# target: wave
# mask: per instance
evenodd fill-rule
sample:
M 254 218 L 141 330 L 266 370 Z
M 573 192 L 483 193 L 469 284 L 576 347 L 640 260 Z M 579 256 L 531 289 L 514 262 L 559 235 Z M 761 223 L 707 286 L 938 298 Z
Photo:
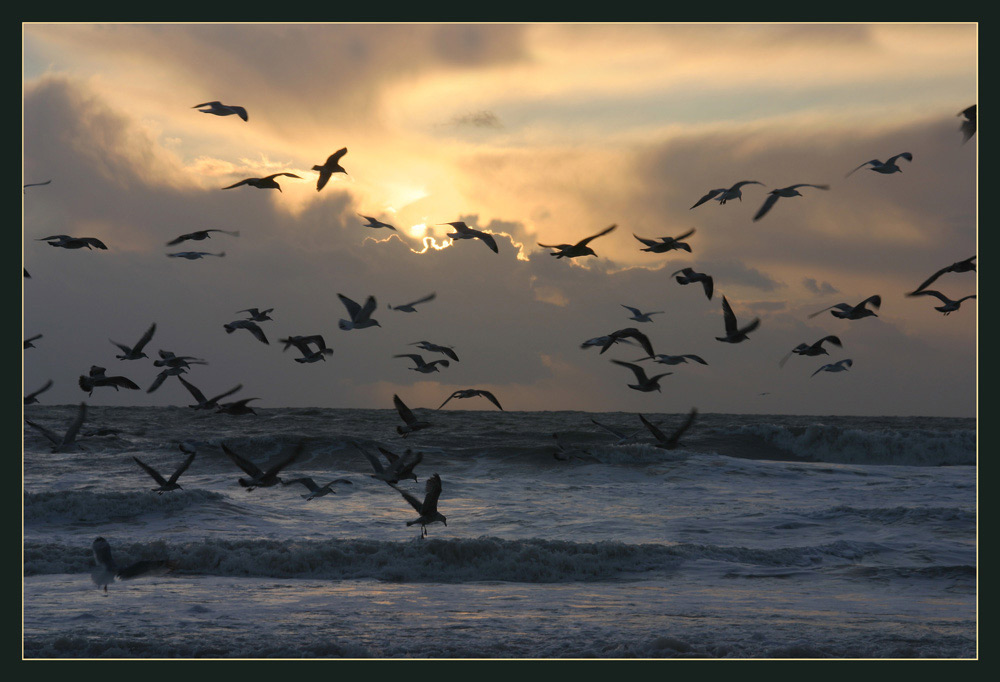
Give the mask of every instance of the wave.
M 952 507 L 914 507 L 858 508 L 843 505 L 804 514 L 808 518 L 827 520 L 836 520 L 848 518 L 855 519 L 859 518 L 882 525 L 905 524 L 915 524 L 923 526 L 931 524 L 939 524 L 951 526 L 975 526 L 977 516 L 975 512 Z
M 190 489 L 181 494 L 170 494 L 156 495 L 148 491 L 131 492 L 58 491 L 52 492 L 24 493 L 24 523 L 46 523 L 97 524 L 122 521 L 154 513 L 170 514 L 186 508 L 208 504 L 226 504 L 226 496 L 220 493 L 198 489 Z

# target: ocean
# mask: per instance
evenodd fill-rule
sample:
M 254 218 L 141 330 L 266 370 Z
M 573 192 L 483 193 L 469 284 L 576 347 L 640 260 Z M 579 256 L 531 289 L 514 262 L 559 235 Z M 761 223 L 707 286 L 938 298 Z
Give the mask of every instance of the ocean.
M 257 408 L 257 415 L 235 416 L 180 407 L 90 407 L 75 449 L 57 454 L 38 431 L 25 425 L 23 461 L 23 654 L 24 658 L 971 658 L 977 657 L 977 434 L 976 419 L 700 414 L 674 450 L 659 449 L 634 413 L 414 410 L 434 425 L 402 439 L 395 430 L 400 418 L 392 409 Z M 359 447 L 377 454 L 378 445 L 400 455 L 409 447 L 424 454 L 413 479 L 397 485 L 422 501 L 426 478 L 438 473 L 443 484 L 438 506 L 448 525 L 405 525 L 418 516 L 398 491 L 375 478 Z M 222 452 L 221 443 L 263 468 L 302 442 L 303 454 L 280 474 L 286 481 L 308 475 L 320 483 L 346 477 L 333 494 L 307 501 L 301 484 L 243 489 L 236 479 L 247 476 Z M 171 573 L 112 583 L 106 595 L 91 579 L 94 538 L 106 538 L 118 564 L 168 558 L 177 565 Z M 25 417 L 61 435 L 77 413 L 77 405 L 29 405 Z M 185 458 L 181 444 L 198 452 L 177 490 L 157 495 L 153 479 L 132 460 L 136 456 L 168 477 Z M 669 435 L 686 414 L 644 414 Z M 639 437 L 624 443 L 592 421 Z

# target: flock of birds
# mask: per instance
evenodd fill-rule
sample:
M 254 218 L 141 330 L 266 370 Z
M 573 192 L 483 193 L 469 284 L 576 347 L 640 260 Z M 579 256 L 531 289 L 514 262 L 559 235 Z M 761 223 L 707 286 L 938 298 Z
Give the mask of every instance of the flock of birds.
M 448 525 L 437 507 L 443 486 L 437 473 L 426 479 L 423 500 L 398 487 L 402 480 L 418 481 L 414 468 L 422 462 L 423 454 L 409 449 L 401 456 L 379 446 L 384 461 L 354 442 L 373 470 L 371 477 L 393 487 L 419 515 L 405 524 L 421 526 L 421 538 L 427 535 L 426 526 L 438 522 Z M 632 363 L 614 359 L 610 362 L 629 370 L 636 381 L 626 386 L 640 392 L 661 391 L 660 380 L 672 372 L 649 375 L 638 362 L 649 360 L 669 367 L 690 362 L 707 365 L 706 360 L 695 354 L 671 355 L 654 352 L 650 338 L 636 327 L 626 327 L 583 342 L 581 348 L 600 347 L 599 355 L 618 343 L 639 346 L 646 354 Z M 195 400 L 190 408 L 234 415 L 256 414 L 248 404 L 259 397 L 220 402 L 243 388 L 241 384 L 211 398 L 182 376 L 195 365 L 208 364 L 205 360 L 160 349 L 153 365 L 162 368 L 146 391 L 153 392 L 174 375 Z M 348 479 L 334 479 L 321 486 L 307 476 L 284 481 L 278 474 L 301 457 L 305 443 L 299 443 L 264 470 L 222 442 L 221 450 L 247 477 L 236 482 L 248 491 L 261 487 L 300 484 L 308 491 L 301 496 L 308 501 L 333 493 L 333 485 L 352 485 Z M 112 556 L 109 542 L 99 537 L 91 545 L 97 566 L 91 577 L 106 593 L 109 582 L 168 572 L 176 563 L 163 559 L 118 566 Z M 614 436 L 618 444 L 636 441 L 645 434 L 652 435 L 654 447 L 674 449 L 699 414 L 693 407 L 684 421 L 668 435 L 642 415 L 638 415 L 642 427 L 628 435 L 591 419 L 594 424 Z M 944 274 L 976 271 L 975 255 L 938 270 L 907 296 L 933 296 L 943 304 L 934 308 L 947 316 L 975 294 L 954 300 L 928 287 Z M 343 332 L 382 326 L 373 316 L 378 306 L 373 295 L 361 304 L 338 293 L 347 315 L 337 322 Z M 453 347 L 424 341 L 410 343 L 426 352 L 445 355 L 448 359 L 425 360 L 419 353 L 400 353 L 392 357 L 409 359 L 414 365 L 408 369 L 422 373 L 437 372 L 459 359 Z M 323 361 L 334 352 L 320 334 L 281 337 L 285 352 L 293 347 L 302 355 L 294 359 L 301 364 Z M 179 447 L 186 456 L 168 478 L 135 456 L 136 464 L 156 482 L 158 494 L 182 489 L 178 481 L 195 460 L 196 450 L 183 442 Z M 51 442 L 53 453 L 74 448 L 88 411 L 83 402 L 62 436 L 28 419 L 24 421 Z M 77 380 L 81 389 L 90 395 L 98 388 L 141 390 L 137 383 L 124 376 L 108 376 L 106 368 L 95 365 Z M 243 329 L 264 345 L 270 343 L 260 323 L 271 321 L 273 309 L 248 308 L 237 312 L 249 315 L 222 325 L 228 335 Z M 741 325 L 726 297 L 722 297 L 724 335 L 715 338 L 722 343 L 743 343 L 760 325 L 759 317 Z M 837 319 L 856 320 L 875 315 L 883 300 L 877 293 L 856 304 L 838 303 L 809 315 L 809 319 L 828 311 Z M 558 260 L 597 255 L 590 243 L 616 230 L 616 224 L 572 244 L 537 244 Z M 643 245 L 640 251 L 658 254 L 679 250 L 693 252 L 688 240 L 695 232 L 693 228 L 681 234 L 651 239 L 632 234 Z M 757 222 L 769 213 L 780 199 L 801 196 L 801 187 L 829 191 L 829 185 L 801 183 L 771 190 L 752 219 Z M 782 368 L 792 355 L 811 357 L 830 355 L 827 346 L 843 347 L 839 336 L 827 335 L 812 343 L 799 343 L 778 362 Z M 434 424 L 416 416 L 397 394 L 392 401 L 402 423 L 395 428 L 403 439 Z M 727 188 L 710 189 L 690 209 L 715 200 L 721 205 L 743 198 L 743 188 L 763 182 L 743 179 Z M 496 254 L 500 251 L 494 235 L 456 221 L 442 224 L 454 229 L 447 236 L 454 240 L 478 239 Z M 157 330 L 154 322 L 132 346 L 108 339 L 121 351 L 118 361 L 134 361 L 149 357 L 145 351 Z M 99 238 L 53 235 L 39 239 L 56 248 L 108 250 Z M 316 189 L 320 192 L 336 173 L 348 173 L 340 163 L 347 152 L 346 146 L 330 155 L 325 162 L 312 167 L 318 174 Z M 911 152 L 899 153 L 883 161 L 872 159 L 853 168 L 845 178 L 864 168 L 885 175 L 903 172 L 898 160 L 913 161 Z M 715 296 L 714 277 L 686 267 L 671 274 L 679 285 L 700 284 L 709 301 Z M 227 190 L 243 186 L 282 191 L 276 177 L 304 178 L 288 171 L 263 177 L 247 178 L 221 189 Z M 192 106 L 203 113 L 249 120 L 246 108 L 214 101 Z M 453 391 L 437 409 L 443 409 L 451 400 L 482 397 L 503 411 L 499 399 L 488 390 L 472 388 Z M 239 230 L 206 229 L 178 236 L 166 246 L 210 239 L 213 232 L 239 238 Z M 976 104 L 961 112 L 963 144 L 976 132 Z M 567 448 L 555 433 L 555 459 L 562 461 L 580 457 L 581 448 Z M 811 375 L 848 371 L 854 360 L 846 358 L 819 367 Z M 659 311 L 647 311 L 623 304 L 635 323 L 651 323 Z M 224 257 L 226 252 L 183 251 L 166 254 L 170 257 L 194 260 L 209 256 Z M 408 313 L 436 298 L 434 293 L 388 309 Z M 368 228 L 396 230 L 395 226 L 359 213 Z M 38 396 L 51 388 L 52 380 L 24 397 L 24 405 L 39 403 Z M 24 349 L 33 348 L 41 333 L 24 340 Z M 49 185 L 50 181 L 24 184 L 24 188 Z M 24 278 L 32 277 L 24 268 Z

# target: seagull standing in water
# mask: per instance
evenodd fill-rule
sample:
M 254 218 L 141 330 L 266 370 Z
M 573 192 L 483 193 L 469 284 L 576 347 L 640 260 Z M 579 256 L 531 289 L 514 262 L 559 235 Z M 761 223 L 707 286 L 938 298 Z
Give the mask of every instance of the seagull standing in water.
M 443 225 L 451 225 L 456 231 L 446 235 L 454 240 L 477 238 L 484 242 L 494 253 L 498 253 L 498 246 L 493 235 L 467 226 L 463 221 L 456 221 L 440 224 Z
M 335 492 L 332 487 L 335 484 L 349 484 L 354 485 L 352 481 L 346 479 L 340 478 L 331 481 L 320 487 L 311 477 L 303 477 L 287 481 L 282 481 L 282 485 L 303 484 L 310 492 L 301 495 L 306 501 L 310 501 L 315 498 L 324 496 Z
M 611 360 L 612 363 L 627 367 L 632 370 L 636 377 L 638 384 L 629 384 L 628 387 L 641 392 L 661 391 L 661 387 L 658 380 L 673 373 L 669 372 L 660 374 L 648 378 L 644 370 L 641 366 L 626 362 L 617 360 Z
M 357 214 L 369 222 L 363 226 L 371 228 L 387 228 L 396 231 L 396 229 L 393 225 L 386 223 L 380 221 L 373 217 L 362 215 L 364 214 Z
M 176 562 L 165 559 L 137 561 L 127 566 L 119 566 L 112 557 L 110 545 L 103 537 L 98 537 L 93 541 L 92 550 L 97 567 L 91 573 L 92 581 L 107 594 L 107 587 L 110 582 L 162 575 L 176 568 Z
M 109 339 L 109 341 L 120 348 L 124 354 L 115 356 L 122 360 L 135 360 L 148 357 L 142 350 L 151 339 L 156 329 L 156 324 L 154 323 L 146 331 L 133 348 Z
M 236 237 L 240 235 L 240 231 L 230 231 L 218 229 L 206 229 L 182 235 L 166 243 L 167 246 L 173 246 L 188 240 L 198 241 L 210 238 L 210 232 L 217 232 L 230 235 Z
M 211 114 L 221 116 L 238 115 L 244 122 L 248 121 L 248 114 L 244 107 L 232 105 L 225 105 L 218 101 L 212 101 L 190 107 L 198 109 L 203 113 Z M 209 107 L 204 109 L 201 107 Z
M 703 285 L 704 290 L 708 299 L 711 300 L 714 292 L 714 279 L 709 275 L 703 273 L 699 273 L 690 268 L 684 268 L 675 272 L 670 276 L 675 276 L 676 281 L 683 285 L 699 282 Z
M 224 324 L 224 327 L 227 333 L 231 334 L 238 329 L 245 329 L 251 333 L 261 343 L 269 345 L 269 342 L 261 328 L 254 322 L 248 319 L 243 319 Z
M 341 294 L 337 293 L 338 297 L 345 307 L 350 319 L 340 319 L 337 324 L 341 330 L 363 329 L 374 326 L 382 326 L 375 320 L 371 319 L 372 314 L 376 308 L 377 304 L 374 296 L 369 296 L 366 301 L 363 307 L 354 301 Z
M 597 254 L 588 245 L 590 241 L 607 234 L 616 229 L 617 225 L 613 223 L 611 226 L 596 234 L 581 240 L 575 244 L 546 245 L 538 243 L 540 247 L 555 249 L 549 254 L 558 258 L 574 258 L 582 256 L 591 255 L 597 257 Z
M 25 419 L 25 421 L 28 425 L 37 430 L 47 439 L 53 444 L 52 452 L 56 453 L 65 451 L 75 446 L 75 439 L 86 417 L 87 408 L 85 403 L 81 403 L 73 420 L 69 425 L 64 435 L 60 437 L 52 431 L 29 420 Z
M 742 328 L 738 328 L 737 319 L 726 297 L 724 295 L 723 306 L 724 321 L 726 333 L 726 337 L 716 337 L 717 340 L 729 343 L 739 343 L 748 339 L 748 334 L 756 329 L 760 324 L 760 319 L 756 318 L 749 324 Z
M 407 492 L 390 483 L 419 514 L 418 518 L 407 522 L 408 527 L 419 523 L 421 527 L 421 539 L 427 536 L 426 526 L 435 522 L 440 522 L 447 526 L 446 517 L 437 510 L 438 501 L 442 490 L 441 480 L 439 474 L 435 474 L 427 479 L 425 486 L 425 496 L 422 502 Z
M 802 196 L 798 189 L 801 187 L 812 187 L 823 190 L 829 190 L 829 185 L 820 185 L 816 184 L 800 183 L 789 187 L 772 190 L 762 206 L 758 211 L 753 218 L 754 222 L 760 219 L 770 211 L 779 198 L 786 197 Z
M 23 404 L 26 405 L 38 403 L 37 396 L 51 388 L 54 382 L 50 379 L 39 389 L 23 397 Z
M 444 354 L 455 361 L 460 361 L 452 347 L 439 345 L 426 341 L 409 343 L 408 345 L 415 345 L 424 350 L 431 352 L 436 352 Z
M 503 412 L 503 409 L 496 397 L 489 391 L 477 389 L 462 389 L 452 393 L 437 409 L 440 409 L 452 399 L 463 399 L 481 396 L 486 398 L 495 405 Z
M 157 482 L 159 487 L 150 490 L 162 495 L 165 492 L 176 490 L 182 488 L 177 482 L 178 478 L 187 470 L 195 458 L 196 450 L 190 448 L 183 444 L 179 444 L 180 450 L 189 455 L 174 472 L 169 479 L 166 479 L 152 467 L 144 463 L 137 457 L 133 456 L 133 458 L 142 469 Z
M 290 177 L 298 179 L 304 179 L 299 176 L 289 172 L 281 172 L 261 178 L 248 178 L 229 186 L 222 188 L 224 190 L 234 188 L 239 186 L 246 185 L 261 189 L 276 189 L 280 192 L 282 191 L 280 186 L 273 178 L 284 176 Z
M 429 422 L 418 420 L 413 413 L 395 393 L 392 400 L 401 419 L 404 421 L 405 425 L 396 427 L 397 433 L 405 438 L 409 433 L 424 429 L 432 426 Z
M 347 148 L 345 147 L 330 155 L 322 165 L 313 165 L 312 170 L 320 172 L 317 182 L 317 192 L 319 192 L 329 181 L 333 173 L 340 172 L 346 174 L 346 170 L 339 164 L 339 160 L 348 152 Z
M 734 199 L 742 200 L 742 187 L 749 184 L 758 184 L 763 185 L 763 183 L 756 181 L 740 181 L 729 188 L 715 189 L 711 190 L 696 202 L 691 208 L 692 209 L 703 204 L 712 199 L 716 199 L 722 206 L 728 201 Z
M 419 304 L 433 300 L 436 298 L 436 293 L 432 293 L 424 297 L 410 303 L 394 307 L 390 305 L 387 306 L 388 309 L 410 313 L 411 312 L 416 312 L 415 306 Z
M 665 311 L 654 311 L 646 313 L 641 312 L 639 309 L 622 304 L 621 305 L 631 312 L 632 316 L 629 318 L 638 322 L 652 322 L 651 316 L 657 314 L 661 314 Z
M 698 413 L 697 408 L 692 408 L 685 422 L 680 426 L 668 437 L 657 427 L 651 423 L 642 415 L 638 415 L 641 421 L 650 433 L 653 435 L 657 442 L 655 446 L 661 448 L 670 450 L 678 448 L 680 437 L 692 426 Z
M 973 261 L 978 257 L 974 256 L 952 264 L 940 270 L 935 273 L 912 292 L 906 295 L 912 296 L 923 290 L 943 274 L 950 272 L 962 273 L 963 272 L 976 271 L 976 265 Z
M 964 116 L 965 120 L 961 124 L 960 131 L 963 135 L 963 145 L 975 134 L 977 127 L 977 105 L 974 104 L 960 112 L 957 116 Z
M 869 316 L 878 316 L 873 310 L 867 308 L 866 305 L 871 303 L 872 307 L 876 309 L 880 308 L 882 298 L 878 295 L 873 295 L 854 306 L 844 303 L 833 305 L 816 312 L 808 315 L 810 319 L 830 309 L 832 315 L 841 319 L 854 320 Z
M 634 238 L 644 244 L 647 248 L 641 248 L 640 251 L 656 253 L 661 253 L 668 252 L 672 250 L 684 250 L 688 252 L 692 251 L 690 245 L 679 240 L 686 238 L 695 233 L 695 229 L 692 229 L 676 237 L 663 237 L 656 239 L 648 239 L 639 237 L 633 233 Z
M 815 371 L 811 376 L 814 376 L 820 372 L 840 372 L 847 371 L 852 366 L 853 362 L 851 359 L 844 359 L 835 363 L 824 365 Z
M 946 316 L 959 309 L 962 302 L 968 299 L 977 299 L 977 294 L 968 295 L 957 300 L 951 300 L 940 292 L 933 290 L 922 290 L 910 295 L 913 296 L 919 296 L 928 295 L 936 297 L 941 301 L 943 305 L 934 307 L 936 311 L 942 312 Z
M 902 158 L 912 163 L 912 154 L 908 152 L 904 152 L 888 158 L 885 162 L 874 159 L 866 162 L 860 165 L 844 176 L 848 177 L 858 170 L 868 165 L 871 165 L 870 170 L 883 174 L 890 174 L 898 172 L 902 172 L 902 170 L 896 163 L 897 159 Z
M 842 347 L 841 341 L 837 336 L 829 335 L 820 339 L 811 345 L 801 343 L 793 349 L 779 361 L 779 367 L 783 367 L 792 354 L 796 354 L 804 356 L 810 356 L 827 355 L 828 351 L 821 345 L 827 342 L 838 347 Z
M 424 360 L 420 354 L 401 354 L 392 356 L 395 358 L 409 358 L 417 365 L 408 369 L 422 373 L 429 373 L 439 371 L 437 365 L 444 367 L 449 367 L 450 361 L 442 359 L 433 361 L 429 363 Z
M 277 474 L 283 469 L 295 461 L 303 452 L 305 445 L 305 441 L 300 441 L 290 452 L 276 463 L 264 471 L 248 460 L 230 449 L 225 443 L 220 443 L 225 454 L 241 469 L 252 478 L 248 479 L 238 478 L 238 484 L 250 491 L 257 487 L 270 487 L 282 483 L 282 479 Z

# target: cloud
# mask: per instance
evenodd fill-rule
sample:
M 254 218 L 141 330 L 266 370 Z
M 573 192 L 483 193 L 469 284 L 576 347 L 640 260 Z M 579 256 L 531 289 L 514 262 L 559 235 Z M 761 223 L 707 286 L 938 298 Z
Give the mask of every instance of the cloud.
M 484 110 L 460 115 L 457 115 L 452 118 L 452 124 L 456 126 L 468 126 L 478 128 L 489 128 L 498 129 L 504 127 L 494 112 L 486 110 Z
M 831 294 L 840 292 L 828 282 L 824 281 L 818 284 L 815 278 L 803 278 L 803 286 L 810 291 L 814 293 Z

